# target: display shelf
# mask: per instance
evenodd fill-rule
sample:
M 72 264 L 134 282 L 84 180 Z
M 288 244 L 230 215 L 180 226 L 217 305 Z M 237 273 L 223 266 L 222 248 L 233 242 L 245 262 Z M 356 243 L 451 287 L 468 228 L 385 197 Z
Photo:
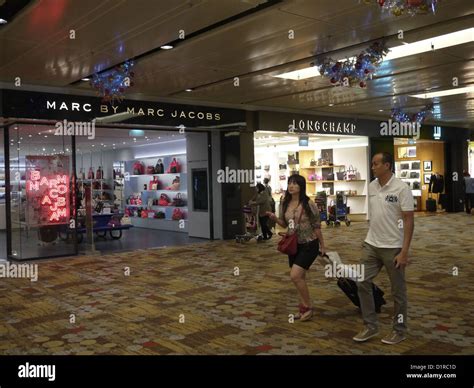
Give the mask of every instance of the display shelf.
M 112 178 L 110 179 L 77 179 L 77 182 L 91 182 L 98 181 L 96 182 L 105 181 L 110 181 L 114 179 Z
M 187 209 L 187 206 L 176 206 L 170 205 L 166 206 L 160 205 L 151 205 L 152 208 L 180 208 Z M 130 207 L 147 208 L 147 210 L 149 210 L 147 204 L 141 205 L 130 205 L 126 204 L 125 207 Z
M 158 176 L 165 175 L 180 176 L 181 174 L 185 174 L 187 173 L 180 172 L 178 173 L 171 173 L 153 174 L 130 174 L 129 177 L 143 177 Z
M 353 182 L 364 182 L 367 180 L 318 180 L 314 181 L 308 181 L 305 183 L 319 183 L 317 182 L 326 183 L 333 183 L 342 182 L 346 183 Z
M 330 168 L 336 168 L 347 167 L 344 165 L 335 165 L 331 166 L 312 166 L 304 167 L 300 167 L 300 169 L 313 169 Z

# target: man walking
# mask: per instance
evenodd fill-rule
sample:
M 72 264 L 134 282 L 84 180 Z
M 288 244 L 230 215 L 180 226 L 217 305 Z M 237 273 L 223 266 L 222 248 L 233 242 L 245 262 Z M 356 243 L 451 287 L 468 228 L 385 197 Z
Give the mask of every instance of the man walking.
M 407 185 L 392 173 L 393 165 L 393 158 L 391 154 L 385 152 L 374 155 L 371 168 L 376 179 L 369 184 L 369 192 L 370 227 L 363 248 L 363 254 L 361 263 L 365 268 L 365 280 L 357 284 L 363 320 L 365 326 L 353 339 L 354 341 L 363 342 L 379 334 L 377 317 L 374 304 L 372 285 L 372 281 L 380 271 L 382 267 L 386 268 L 391 284 L 394 306 L 393 331 L 381 340 L 386 344 L 396 344 L 406 339 L 407 323 L 407 294 L 405 278 L 405 268 L 408 263 L 408 254 L 414 228 L 414 201 L 411 191 Z

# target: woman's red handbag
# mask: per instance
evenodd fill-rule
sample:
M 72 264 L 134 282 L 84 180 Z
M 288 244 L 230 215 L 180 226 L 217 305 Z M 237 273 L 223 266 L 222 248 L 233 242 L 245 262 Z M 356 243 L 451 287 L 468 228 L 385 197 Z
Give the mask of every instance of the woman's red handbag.
M 172 215 L 172 219 L 175 220 L 179 220 L 184 219 L 184 212 L 180 210 L 182 209 L 176 208 L 173 211 Z
M 152 166 L 147 166 L 146 172 L 148 175 L 152 175 L 155 174 L 155 168 Z
M 296 231 L 296 227 L 297 225 L 295 225 L 295 231 L 292 233 L 279 233 L 279 235 L 283 237 L 282 238 L 278 244 L 278 245 L 277 249 L 282 253 L 289 255 L 295 255 L 297 252 L 297 246 L 298 240 Z M 297 224 L 300 222 L 304 209 L 302 209 Z

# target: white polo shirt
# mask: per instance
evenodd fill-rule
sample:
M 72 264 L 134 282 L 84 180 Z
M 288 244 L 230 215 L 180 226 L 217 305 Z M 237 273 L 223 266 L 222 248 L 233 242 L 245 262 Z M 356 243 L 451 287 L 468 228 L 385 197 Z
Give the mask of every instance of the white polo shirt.
M 406 183 L 392 175 L 391 179 L 381 188 L 377 178 L 369 184 L 369 196 L 370 226 L 365 242 L 379 248 L 402 248 L 403 244 L 402 211 L 414 211 L 414 200 L 410 189 Z

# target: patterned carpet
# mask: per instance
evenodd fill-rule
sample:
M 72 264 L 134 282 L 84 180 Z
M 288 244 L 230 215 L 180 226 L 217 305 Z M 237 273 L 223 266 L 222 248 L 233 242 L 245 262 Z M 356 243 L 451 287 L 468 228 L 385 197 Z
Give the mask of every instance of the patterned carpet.
M 388 303 L 380 313 L 381 336 L 362 344 L 355 344 L 351 338 L 362 325 L 358 311 L 342 293 L 333 280 L 326 279 L 321 266 L 313 266 L 308 276 L 316 313 L 312 321 L 288 323 L 288 315 L 296 312 L 296 292 L 288 277 L 287 258 L 276 251 L 276 236 L 271 242 L 238 244 L 233 241 L 217 241 L 179 247 L 145 250 L 127 253 L 53 260 L 39 262 L 39 279 L 35 284 L 25 279 L 0 279 L 0 355 L 37 354 L 73 355 L 112 354 L 162 355 L 175 354 L 226 354 L 245 355 L 268 354 L 300 355 L 321 354 L 474 354 L 474 217 L 459 213 L 417 217 L 411 264 L 407 271 L 409 298 L 409 339 L 397 345 L 391 346 L 382 344 L 379 338 L 390 330 L 392 303 L 389 284 L 385 271 L 378 276 L 376 283 L 387 292 Z M 353 223 L 349 228 L 344 225 L 337 229 L 325 229 L 324 233 L 329 249 L 338 251 L 344 262 L 357 264 L 361 243 L 367 231 L 367 223 Z M 130 276 L 124 276 L 124 267 L 130 267 Z M 451 274 L 455 266 L 459 268 L 458 277 Z M 76 322 L 70 324 L 70 314 L 75 314 Z M 235 266 L 240 272 L 235 277 Z

